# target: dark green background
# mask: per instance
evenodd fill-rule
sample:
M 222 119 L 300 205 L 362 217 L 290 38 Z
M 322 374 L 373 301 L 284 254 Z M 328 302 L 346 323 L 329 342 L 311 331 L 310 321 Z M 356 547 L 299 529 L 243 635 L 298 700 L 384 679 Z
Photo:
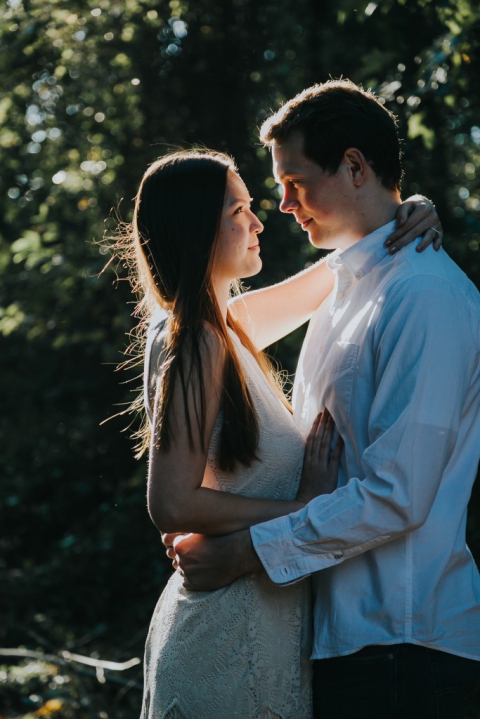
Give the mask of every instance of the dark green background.
M 479 4 L 470 0 L 360 0 L 170 0 L 83 1 L 9 0 L 0 17 L 0 207 L 1 525 L 2 647 L 21 647 L 55 655 L 64 650 L 115 661 L 141 656 L 151 612 L 169 572 L 157 533 L 147 515 L 145 497 L 146 462 L 134 462 L 124 416 L 100 426 L 100 422 L 124 408 L 139 385 L 138 372 L 115 373 L 133 323 L 128 282 L 116 283 L 113 268 L 100 275 L 107 258 L 95 243 L 114 229 L 116 216 L 129 220 L 134 194 L 147 164 L 171 147 L 199 143 L 234 154 L 265 225 L 262 274 L 249 283 L 254 287 L 280 279 L 304 266 L 316 256 L 299 227 L 277 211 L 278 198 L 267 153 L 258 143 L 258 127 L 271 109 L 312 83 L 343 75 L 374 89 L 400 118 L 401 136 L 406 139 L 404 197 L 419 190 L 435 201 L 446 232 L 445 247 L 475 283 L 480 284 L 480 186 L 477 168 L 480 154 Z M 5 658 L 0 675 L 0 715 L 132 719 L 138 716 L 141 693 L 132 683 L 141 682 L 141 666 L 122 673 L 106 672 L 107 683 L 101 683 L 78 663 L 56 668 L 50 663 Z M 301 339 L 300 331 L 275 348 L 284 366 L 293 371 Z M 473 552 L 480 556 L 480 505 L 472 500 L 469 537 Z

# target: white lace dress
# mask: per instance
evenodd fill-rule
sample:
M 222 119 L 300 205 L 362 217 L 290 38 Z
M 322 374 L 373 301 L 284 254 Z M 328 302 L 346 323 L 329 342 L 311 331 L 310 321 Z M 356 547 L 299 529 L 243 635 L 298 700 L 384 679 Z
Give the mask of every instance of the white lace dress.
M 145 686 L 141 719 L 311 719 L 311 709 L 309 652 L 310 648 L 310 588 L 307 580 L 282 588 L 271 582 L 266 574 L 246 575 L 220 591 L 192 592 L 184 589 L 181 576 L 175 571 L 160 598 L 153 616 L 146 645 L 145 666 Z M 205 486 L 252 497 L 291 499 L 296 495 L 302 467 L 304 443 L 293 422 L 292 417 L 280 402 L 255 361 L 232 332 L 259 418 L 260 438 L 257 460 L 248 468 L 241 465 L 232 473 L 221 472 L 215 462 L 216 451 L 222 420 L 217 420 L 210 447 Z M 146 393 L 149 416 L 157 378 L 155 368 L 161 355 L 162 335 L 160 326 L 151 338 L 148 352 Z

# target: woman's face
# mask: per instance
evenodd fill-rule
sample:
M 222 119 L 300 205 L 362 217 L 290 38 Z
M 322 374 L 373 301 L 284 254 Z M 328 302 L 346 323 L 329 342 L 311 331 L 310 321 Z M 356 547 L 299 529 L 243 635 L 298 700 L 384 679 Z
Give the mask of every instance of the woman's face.
M 227 185 L 226 196 L 222 214 L 218 242 L 214 261 L 212 274 L 215 281 L 226 281 L 231 282 L 236 279 L 250 277 L 258 273 L 262 266 L 258 236 L 263 230 L 262 224 L 250 208 L 251 200 L 247 189 L 242 179 L 235 173 L 229 169 L 227 176 Z

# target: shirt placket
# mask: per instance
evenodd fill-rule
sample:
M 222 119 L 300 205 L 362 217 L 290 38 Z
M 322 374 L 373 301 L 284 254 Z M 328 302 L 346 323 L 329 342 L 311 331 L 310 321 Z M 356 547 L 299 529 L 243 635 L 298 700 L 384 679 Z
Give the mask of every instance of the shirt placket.
M 349 268 L 338 263 L 335 267 L 335 286 L 332 304 L 330 310 L 330 314 L 333 315 L 337 309 L 341 306 L 351 289 L 353 283 L 354 275 Z

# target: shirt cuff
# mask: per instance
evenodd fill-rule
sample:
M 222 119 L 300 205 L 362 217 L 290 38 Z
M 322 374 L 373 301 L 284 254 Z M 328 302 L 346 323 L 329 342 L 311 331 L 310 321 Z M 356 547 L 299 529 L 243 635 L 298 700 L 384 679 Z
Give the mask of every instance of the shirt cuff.
M 250 532 L 254 548 L 268 575 L 273 582 L 280 585 L 286 585 L 294 583 L 310 575 L 314 572 L 341 563 L 346 558 L 343 551 L 329 552 L 322 552 L 318 546 L 313 562 L 311 550 L 303 554 L 301 547 L 295 544 L 289 514 L 270 521 L 251 527 Z
M 286 517 L 282 516 L 275 520 L 251 527 L 250 532 L 254 548 L 268 575 L 272 581 L 278 584 L 288 584 L 294 581 L 298 581 L 298 577 L 291 577 L 288 564 L 284 560 L 285 556 L 282 548 L 287 545 L 287 535 L 289 528 L 286 521 Z M 273 523 L 273 527 L 269 526 Z

